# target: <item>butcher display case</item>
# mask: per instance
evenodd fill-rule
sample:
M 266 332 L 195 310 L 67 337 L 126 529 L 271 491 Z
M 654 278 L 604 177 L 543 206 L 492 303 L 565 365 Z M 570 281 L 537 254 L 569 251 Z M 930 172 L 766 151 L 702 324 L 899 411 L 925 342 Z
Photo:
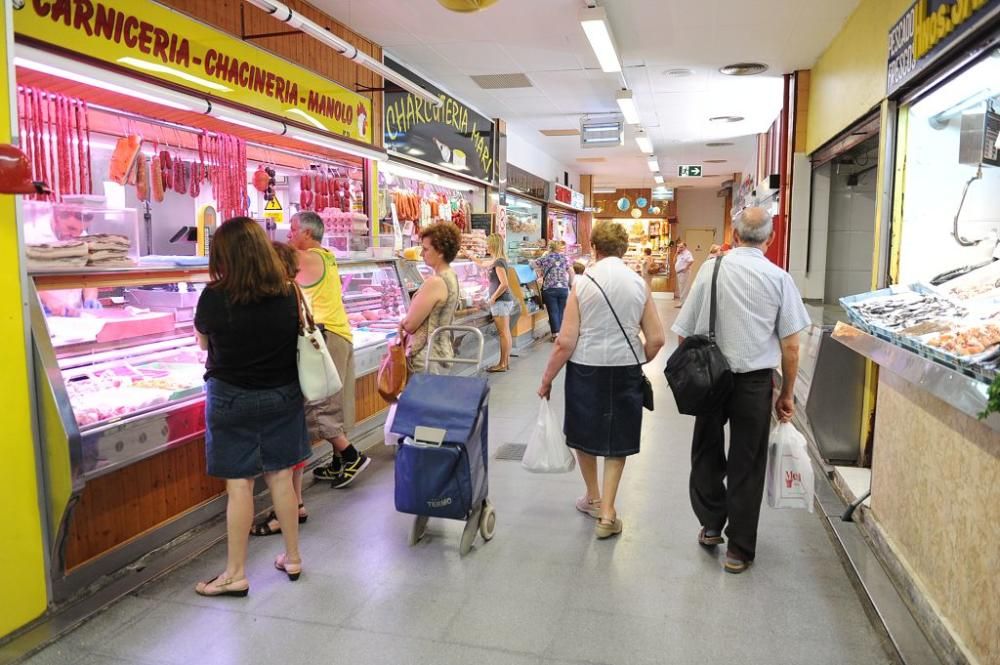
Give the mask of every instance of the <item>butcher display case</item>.
M 53 399 L 61 415 L 62 432 L 44 432 L 48 444 L 68 446 L 75 478 L 89 479 L 150 456 L 167 447 L 203 433 L 203 380 L 205 353 L 198 348 L 194 337 L 193 312 L 208 276 L 204 271 L 188 272 L 174 270 L 108 271 L 79 274 L 33 274 L 33 283 L 38 297 L 33 304 L 32 326 L 38 377 L 45 377 L 47 385 L 39 386 Z
M 342 285 L 344 304 L 352 329 L 356 378 L 376 372 L 388 341 L 397 335 L 399 324 L 409 305 L 409 289 L 404 287 L 397 260 L 387 260 L 341 261 L 338 266 Z
M 193 316 L 198 297 L 209 278 L 205 268 L 81 268 L 74 272 L 61 269 L 30 274 L 28 293 L 33 345 L 34 385 L 39 442 L 45 479 L 45 502 L 48 537 L 51 544 L 53 597 L 63 600 L 100 577 L 172 539 L 215 512 L 225 484 L 205 475 L 203 374 L 205 357 L 194 339 Z

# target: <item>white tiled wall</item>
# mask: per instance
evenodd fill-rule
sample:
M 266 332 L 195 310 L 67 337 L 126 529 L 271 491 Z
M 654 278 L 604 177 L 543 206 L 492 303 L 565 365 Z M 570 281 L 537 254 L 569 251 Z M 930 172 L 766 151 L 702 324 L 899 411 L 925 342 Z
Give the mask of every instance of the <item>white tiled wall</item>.
M 953 222 L 966 181 L 975 174 L 975 167 L 958 165 L 960 118 L 953 119 L 945 130 L 934 130 L 924 118 L 914 116 L 909 123 L 909 132 L 899 281 L 904 284 L 928 279 L 942 272 L 961 266 L 980 263 L 989 260 L 995 244 L 989 240 L 975 247 L 963 248 L 952 237 Z M 976 239 L 1000 231 L 1000 167 L 983 167 L 983 179 L 971 185 L 960 219 L 960 233 L 967 238 Z
M 860 171 L 856 168 L 849 169 L 842 166 L 839 174 L 834 166 L 831 175 L 830 209 L 824 299 L 828 303 L 837 303 L 840 297 L 867 292 L 871 289 L 871 272 L 873 259 L 877 172 L 873 169 L 859 175 L 858 185 L 852 186 L 847 184 L 851 170 Z

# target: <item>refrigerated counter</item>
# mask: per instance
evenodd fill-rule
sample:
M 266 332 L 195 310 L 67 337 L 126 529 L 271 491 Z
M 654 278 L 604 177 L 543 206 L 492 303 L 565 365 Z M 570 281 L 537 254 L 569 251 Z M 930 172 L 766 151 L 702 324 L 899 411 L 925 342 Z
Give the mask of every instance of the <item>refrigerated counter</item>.
M 168 267 L 73 270 L 32 273 L 29 287 L 40 442 L 44 458 L 47 523 L 51 553 L 53 598 L 59 602 L 98 579 L 128 564 L 222 511 L 224 482 L 205 475 L 203 378 L 205 355 L 195 344 L 193 320 L 198 297 L 209 280 L 207 268 Z M 395 260 L 346 261 L 340 264 L 345 306 L 352 324 L 355 352 L 355 426 L 350 434 L 354 439 L 379 428 L 387 405 L 377 393 L 376 371 L 389 339 L 396 335 L 399 321 L 410 304 Z M 96 297 L 102 308 L 69 311 L 57 304 L 82 299 L 83 292 Z

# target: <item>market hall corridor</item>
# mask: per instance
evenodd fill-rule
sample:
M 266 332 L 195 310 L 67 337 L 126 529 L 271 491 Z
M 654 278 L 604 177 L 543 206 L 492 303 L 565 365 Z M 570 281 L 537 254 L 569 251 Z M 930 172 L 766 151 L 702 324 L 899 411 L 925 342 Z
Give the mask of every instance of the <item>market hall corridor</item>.
M 497 509 L 497 535 L 488 544 L 479 539 L 468 557 L 458 557 L 461 522 L 431 520 L 427 536 L 416 548 L 406 546 L 411 517 L 394 512 L 392 455 L 379 443 L 371 472 L 346 491 L 335 491 L 320 483 L 306 490 L 310 520 L 302 527 L 304 575 L 294 584 L 271 565 L 283 548 L 280 536 L 250 541 L 249 598 L 201 598 L 192 586 L 224 569 L 224 540 L 198 559 L 145 586 L 25 662 L 32 665 L 217 664 L 481 665 L 632 664 L 870 665 L 890 662 L 817 514 L 763 508 L 756 566 L 739 576 L 722 571 L 723 547 L 712 555 L 696 544 L 698 525 L 689 507 L 687 485 L 692 419 L 677 414 L 661 371 L 676 339 L 668 333 L 668 347 L 647 369 L 656 390 L 656 412 L 645 415 L 642 454 L 629 460 L 618 499 L 625 530 L 620 538 L 596 541 L 593 521 L 573 508 L 583 486 L 577 473 L 555 476 L 529 475 L 517 462 L 492 460 L 500 444 L 527 442 L 538 409 L 535 389 L 552 345 L 541 344 L 512 361 L 512 372 L 492 377 L 490 497 Z M 664 300 L 659 306 L 667 328 L 677 312 Z M 562 412 L 561 380 L 553 391 L 553 405 Z

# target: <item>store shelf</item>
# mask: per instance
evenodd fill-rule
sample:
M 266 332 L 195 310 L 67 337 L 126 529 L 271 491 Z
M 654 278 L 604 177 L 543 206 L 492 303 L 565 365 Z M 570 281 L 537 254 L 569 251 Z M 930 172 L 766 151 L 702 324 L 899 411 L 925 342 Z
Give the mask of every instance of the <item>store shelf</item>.
M 987 402 L 988 385 L 889 342 L 875 337 L 848 324 L 839 321 L 833 333 L 833 338 L 851 349 L 926 391 L 968 416 L 978 419 L 978 414 L 984 410 Z M 994 413 L 982 423 L 1000 433 L 1000 414 Z

